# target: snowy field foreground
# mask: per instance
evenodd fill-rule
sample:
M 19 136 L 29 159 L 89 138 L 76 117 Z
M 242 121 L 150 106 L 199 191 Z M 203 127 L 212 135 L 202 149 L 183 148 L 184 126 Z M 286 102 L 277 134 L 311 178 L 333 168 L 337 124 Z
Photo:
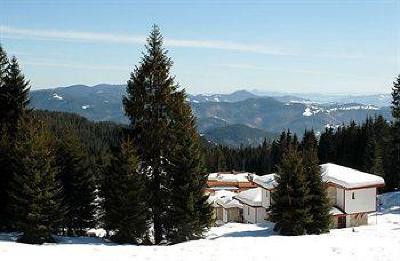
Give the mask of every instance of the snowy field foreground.
M 0 235 L 0 261 L 19 260 L 39 261 L 49 260 L 53 261 L 66 260 L 70 261 L 77 260 L 94 260 L 99 261 L 124 260 L 208 260 L 239 260 L 243 261 L 254 260 L 352 260 L 372 261 L 385 260 L 400 260 L 400 192 L 384 194 L 380 199 L 383 204 L 378 215 L 369 216 L 370 225 L 351 229 L 331 230 L 330 234 L 310 236 L 287 237 L 275 235 L 272 231 L 273 223 L 266 223 L 261 225 L 245 224 L 228 224 L 221 227 L 213 228 L 209 231 L 206 239 L 198 240 L 171 246 L 149 246 L 115 245 L 104 243 L 100 238 L 59 238 L 62 243 L 36 246 L 15 243 L 13 235 Z

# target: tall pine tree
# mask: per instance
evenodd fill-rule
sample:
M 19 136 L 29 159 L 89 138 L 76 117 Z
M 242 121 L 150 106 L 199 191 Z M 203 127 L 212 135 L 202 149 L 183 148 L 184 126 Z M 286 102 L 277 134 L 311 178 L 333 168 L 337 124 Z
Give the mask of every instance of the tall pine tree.
M 169 198 L 166 216 L 166 239 L 170 242 L 177 243 L 192 239 L 201 238 L 206 228 L 210 227 L 211 213 L 211 207 L 207 201 L 208 196 L 203 195 L 206 187 L 207 174 L 204 167 L 200 148 L 200 138 L 195 128 L 195 120 L 190 107 L 185 101 L 186 95 L 182 92 L 176 94 L 176 102 L 181 105 L 175 107 L 177 113 L 174 136 L 170 137 L 175 139 L 175 147 L 168 156 L 168 163 L 166 168 L 167 178 L 167 185 Z
M 300 153 L 292 149 L 287 153 L 285 154 L 278 168 L 277 177 L 277 185 L 276 190 L 271 194 L 274 202 L 271 207 L 271 220 L 276 223 L 274 230 L 283 235 L 301 235 L 306 234 L 308 224 L 313 220 L 310 211 L 310 207 L 307 203 L 307 198 L 309 193 L 304 170 L 303 160 Z
M 11 216 L 7 214 L 7 211 L 10 200 L 8 193 L 10 182 L 12 178 L 13 167 L 10 163 L 15 156 L 13 152 L 15 145 L 15 137 L 18 130 L 19 123 L 24 117 L 27 111 L 27 108 L 29 101 L 28 95 L 29 91 L 29 82 L 25 80 L 25 78 L 20 69 L 17 61 L 14 56 L 9 64 L 6 53 L 0 46 L 0 134 L 2 138 L 0 153 L 0 229 L 10 229 L 12 225 L 9 221 Z
M 168 158 L 180 153 L 175 151 L 180 143 L 188 136 L 179 137 L 177 126 L 192 114 L 181 114 L 185 106 L 182 92 L 177 90 L 177 85 L 170 73 L 172 62 L 163 47 L 163 38 L 158 27 L 154 26 L 147 41 L 146 50 L 139 66 L 135 68 L 127 87 L 127 96 L 123 99 L 126 115 L 131 119 L 131 130 L 140 160 L 140 171 L 148 177 L 149 200 L 154 231 L 154 240 L 157 245 L 164 239 L 168 240 L 167 231 L 171 226 L 171 222 L 167 218 L 170 204 L 175 204 L 171 194 L 171 183 L 169 179 L 174 175 L 166 171 L 173 159 Z M 206 182 L 200 176 L 197 180 L 201 188 Z M 177 162 L 177 169 L 186 168 L 183 162 Z M 192 197 L 198 197 L 196 189 Z M 193 198 L 195 204 L 201 199 Z M 196 157 L 196 153 L 192 151 L 192 156 Z M 201 171 L 195 168 L 190 171 Z M 193 176 L 193 172 L 186 174 Z M 197 161 L 190 158 L 187 160 Z
M 88 167 L 87 156 L 80 144 L 78 138 L 71 133 L 65 133 L 62 140 L 58 140 L 57 149 L 57 165 L 60 170 L 59 176 L 63 190 L 62 191 L 63 198 L 62 207 L 65 212 L 63 216 L 62 228 L 65 229 L 68 236 L 79 235 L 83 235 L 86 229 L 94 227 L 96 223 L 95 216 L 96 207 L 95 204 L 96 193 L 95 195 L 96 185 L 96 181 L 94 176 Z
M 17 229 L 24 234 L 19 238 L 19 242 L 35 244 L 40 244 L 54 241 L 51 235 L 55 230 L 61 219 L 60 212 L 60 198 L 61 186 L 56 180 L 59 171 L 56 165 L 55 154 L 55 149 L 53 143 L 54 139 L 44 124 L 33 120 L 22 123 L 23 126 L 19 129 L 15 144 L 15 153 L 16 157 L 12 183 L 10 191 L 12 216 L 16 224 Z
M 391 164 L 390 169 L 385 177 L 386 187 L 389 190 L 393 190 L 400 187 L 400 74 L 396 80 L 393 84 L 392 93 L 392 114 L 394 119 L 392 124 L 392 128 L 391 135 L 392 149 L 390 154 L 391 160 Z
M 326 189 L 321 177 L 321 170 L 318 164 L 317 149 L 318 142 L 313 131 L 306 131 L 303 137 L 302 146 L 303 159 L 305 180 L 308 187 L 308 194 L 306 197 L 306 205 L 310 207 L 311 221 L 306 226 L 307 234 L 319 234 L 330 231 L 329 230 L 331 218 L 329 213 L 330 209 L 329 201 L 327 195 Z
M 132 142 L 129 138 L 122 143 L 120 148 L 115 152 L 111 160 L 108 170 L 105 174 L 105 178 L 102 190 L 104 199 L 103 206 L 105 211 L 104 218 L 105 228 L 108 230 L 113 230 L 115 233 L 112 238 L 115 242 L 122 243 L 147 243 L 150 214 L 147 199 L 146 180 L 144 174 L 139 172 L 139 160 Z

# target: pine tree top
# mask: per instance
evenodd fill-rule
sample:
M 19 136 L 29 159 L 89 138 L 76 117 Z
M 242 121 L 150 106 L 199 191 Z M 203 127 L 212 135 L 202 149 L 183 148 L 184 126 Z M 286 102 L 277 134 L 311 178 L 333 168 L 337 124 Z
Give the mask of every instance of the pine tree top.
M 394 82 L 393 81 L 392 96 L 393 100 L 392 101 L 392 114 L 394 118 L 398 121 L 400 121 L 400 74 Z

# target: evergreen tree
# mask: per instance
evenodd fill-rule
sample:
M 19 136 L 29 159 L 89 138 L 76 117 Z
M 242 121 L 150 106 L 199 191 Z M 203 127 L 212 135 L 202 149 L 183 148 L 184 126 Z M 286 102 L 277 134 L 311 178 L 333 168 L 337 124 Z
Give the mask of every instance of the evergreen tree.
M 120 150 L 115 153 L 112 159 L 104 180 L 103 187 L 103 194 L 104 200 L 103 204 L 105 212 L 105 229 L 112 230 L 116 233 L 112 238 L 115 242 L 122 243 L 146 243 L 149 224 L 149 209 L 147 205 L 145 176 L 139 172 L 139 159 L 137 155 L 133 143 L 129 138 L 121 144 Z
M 306 183 L 308 187 L 308 194 L 306 197 L 306 205 L 310 207 L 311 221 L 306 226 L 307 234 L 320 234 L 329 231 L 330 223 L 331 219 L 329 214 L 330 208 L 329 200 L 328 199 L 326 189 L 321 177 L 321 170 L 318 164 L 317 150 L 318 150 L 317 146 L 318 142 L 313 131 L 306 131 L 303 137 L 302 145 L 303 155 L 304 172 Z
M 310 207 L 307 203 L 308 192 L 309 193 L 305 175 L 303 161 L 301 156 L 296 150 L 290 150 L 283 158 L 277 172 L 277 186 L 275 192 L 272 193 L 274 203 L 271 208 L 271 220 L 276 223 L 274 230 L 283 235 L 301 235 L 306 234 L 308 224 L 313 220 L 310 211 Z
M 154 230 L 154 240 L 157 245 L 167 236 L 167 231 L 171 226 L 170 221 L 166 219 L 169 210 L 167 206 L 174 201 L 169 193 L 171 183 L 169 179 L 175 174 L 166 172 L 170 161 L 169 156 L 173 157 L 180 153 L 175 151 L 178 144 L 188 137 L 179 137 L 177 127 L 190 115 L 179 113 L 185 110 L 185 103 L 181 100 L 185 95 L 177 89 L 177 85 L 170 73 L 170 69 L 173 63 L 162 46 L 163 39 L 158 27 L 154 25 L 147 42 L 146 51 L 139 66 L 135 68 L 127 87 L 127 95 L 123 101 L 125 111 L 131 122 L 131 130 L 140 160 L 140 172 L 145 174 L 148 179 L 149 200 Z M 176 168 L 186 168 L 184 162 L 177 162 L 180 164 Z M 198 198 L 193 198 L 193 202 L 197 205 Z M 199 182 L 199 186 L 204 186 L 203 181 Z M 191 125 L 187 125 L 188 131 L 190 132 Z M 197 189 L 194 196 L 197 197 Z M 191 152 L 194 158 L 195 153 Z
M 385 180 L 387 189 L 389 190 L 393 190 L 400 187 L 400 74 L 396 80 L 393 84 L 392 93 L 392 113 L 394 120 L 392 124 L 391 139 L 392 145 L 392 149 L 390 154 L 391 162 L 390 169 L 387 173 Z
M 25 78 L 20 69 L 17 59 L 13 57 L 10 62 L 7 68 L 7 73 L 2 87 L 0 90 L 0 120 L 2 124 L 6 126 L 7 135 L 8 135 L 12 138 L 16 136 L 17 126 L 19 121 L 24 115 L 26 113 L 29 102 L 29 89 L 30 91 L 29 83 Z
M 204 195 L 208 175 L 205 171 L 201 155 L 199 137 L 195 127 L 195 120 L 190 107 L 185 101 L 186 95 L 183 93 L 176 93 L 176 102 L 181 105 L 176 107 L 178 115 L 175 127 L 175 135 L 170 138 L 175 138 L 175 147 L 168 156 L 168 163 L 166 168 L 168 193 L 170 195 L 168 205 L 166 216 L 166 239 L 170 242 L 177 243 L 202 237 L 204 230 L 210 226 L 211 216 L 211 207 L 207 201 L 208 197 Z
M 96 207 L 94 203 L 96 196 L 95 191 L 96 187 L 95 178 L 92 172 L 88 169 L 87 158 L 76 136 L 71 133 L 66 132 L 62 140 L 58 140 L 57 153 L 57 165 L 60 169 L 60 175 L 59 175 L 63 190 L 63 196 L 62 207 L 64 211 L 62 226 L 66 231 L 68 236 L 77 235 L 83 235 L 86 229 L 94 227 L 96 222 L 94 215 L 95 215 Z
M 375 175 L 382 176 L 380 177 L 385 177 L 385 173 L 383 159 L 383 151 L 380 145 L 381 144 L 376 144 L 375 148 L 374 157 L 373 161 L 372 166 L 369 172 Z
M 170 140 L 172 126 L 176 123 L 170 110 L 174 106 L 174 97 L 172 94 L 176 92 L 177 87 L 172 76 L 170 76 L 170 69 L 172 65 L 171 59 L 167 56 L 167 52 L 162 48 L 163 39 L 158 27 L 154 25 L 147 42 L 146 49 L 140 65 L 133 72 L 127 86 L 127 95 L 123 100 L 125 111 L 131 122 L 132 136 L 137 147 L 138 155 L 142 161 L 140 165 L 143 171 L 149 179 L 150 202 L 153 222 L 155 244 L 161 243 L 165 234 L 164 222 L 165 224 L 165 210 L 167 196 L 165 190 L 165 163 L 164 159 L 168 150 L 173 149 L 174 145 Z
M 400 121 L 400 75 L 399 75 L 396 80 L 397 81 L 393 82 L 392 95 L 392 115 L 395 120 L 396 121 Z
M 23 118 L 26 113 L 29 101 L 28 97 L 29 87 L 29 83 L 25 79 L 19 68 L 18 63 L 15 57 L 12 58 L 11 63 L 9 63 L 5 51 L 0 47 L 0 133 L 2 141 L 0 144 L 0 214 L 0 229 L 10 229 L 12 225 L 9 221 L 12 221 L 8 212 L 10 199 L 8 193 L 9 188 L 12 177 L 13 167 L 11 164 L 12 160 L 15 156 L 13 151 L 15 146 L 14 142 L 17 131 L 19 121 Z
M 51 234 L 55 229 L 61 218 L 59 210 L 60 204 L 60 186 L 56 179 L 58 172 L 56 165 L 54 147 L 52 142 L 53 138 L 46 127 L 42 123 L 33 121 L 22 123 L 15 141 L 15 152 L 16 158 L 13 179 L 10 189 L 12 216 L 16 224 L 17 229 L 24 234 L 19 238 L 19 242 L 35 244 L 40 244 L 54 241 Z
M 0 44 L 0 91 L 3 86 L 4 86 L 5 82 L 5 78 L 7 74 L 8 60 L 8 59 L 7 55 L 5 51 Z

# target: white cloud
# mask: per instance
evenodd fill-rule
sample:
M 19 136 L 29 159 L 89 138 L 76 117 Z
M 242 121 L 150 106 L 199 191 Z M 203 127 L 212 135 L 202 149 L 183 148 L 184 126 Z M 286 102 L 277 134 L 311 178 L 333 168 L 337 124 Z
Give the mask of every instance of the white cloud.
M 90 70 L 111 71 L 116 71 L 125 72 L 129 73 L 128 65 L 122 66 L 108 66 L 98 65 L 84 64 L 62 63 L 55 61 L 44 61 L 28 60 L 23 62 L 24 65 L 28 65 L 44 67 L 57 67 L 73 69 L 83 69 Z
M 45 40 L 70 41 L 98 42 L 107 43 L 132 44 L 144 44 L 146 37 L 144 36 L 132 36 L 124 34 L 102 33 L 71 31 L 47 30 L 43 30 L 20 28 L 0 25 L 0 33 L 2 37 L 9 38 L 22 39 Z M 165 45 L 172 47 L 184 47 L 191 48 L 214 49 L 225 50 L 256 53 L 272 55 L 298 55 L 297 53 L 291 51 L 259 44 L 249 44 L 224 41 L 200 40 L 165 39 Z

